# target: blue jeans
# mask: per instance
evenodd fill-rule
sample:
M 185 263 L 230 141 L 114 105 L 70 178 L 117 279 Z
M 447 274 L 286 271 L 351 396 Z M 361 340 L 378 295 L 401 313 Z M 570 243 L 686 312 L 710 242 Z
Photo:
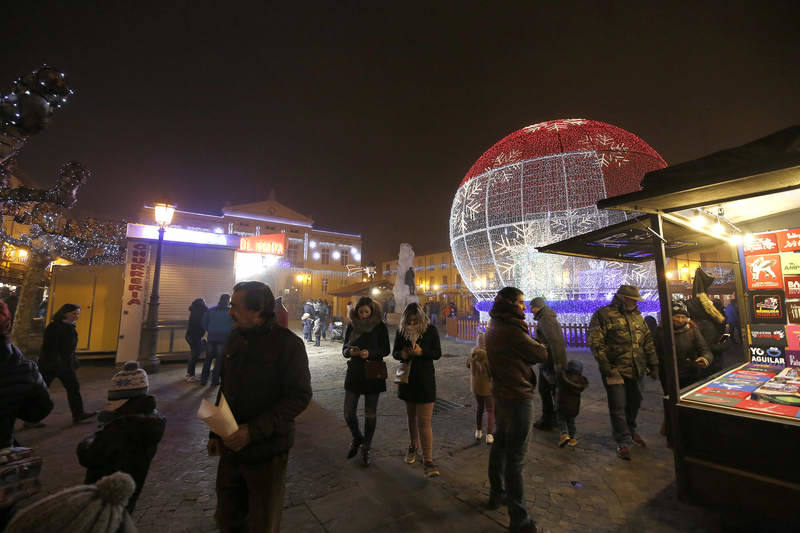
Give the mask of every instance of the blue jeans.
M 191 376 L 195 376 L 195 370 L 196 364 L 199 359 L 202 348 L 203 341 L 202 338 L 198 338 L 194 339 L 187 336 L 186 340 L 189 345 L 191 350 L 191 354 L 187 366 L 187 375 Z
M 499 501 L 505 499 L 510 519 L 510 530 L 514 531 L 528 526 L 533 522 L 528 513 L 525 503 L 523 491 L 524 486 L 522 472 L 525 464 L 533 415 L 533 400 L 520 400 L 512 401 L 495 398 L 495 421 L 494 442 L 490 453 L 489 464 L 490 500 Z
M 562 434 L 568 434 L 570 438 L 574 438 L 576 433 L 575 417 L 566 417 L 559 413 L 557 416 L 559 428 Z
M 213 371 L 211 384 L 215 386 L 219 384 L 220 376 L 222 365 L 224 343 L 216 342 L 208 342 L 207 354 L 204 362 L 200 380 L 204 386 L 208 381 L 209 373 L 212 361 L 215 361 Z
M 604 376 L 602 380 L 606 389 L 613 437 L 618 446 L 629 446 L 633 445 L 632 436 L 637 426 L 636 420 L 643 396 L 643 380 L 635 380 L 623 376 L 624 383 L 619 385 L 608 385 Z

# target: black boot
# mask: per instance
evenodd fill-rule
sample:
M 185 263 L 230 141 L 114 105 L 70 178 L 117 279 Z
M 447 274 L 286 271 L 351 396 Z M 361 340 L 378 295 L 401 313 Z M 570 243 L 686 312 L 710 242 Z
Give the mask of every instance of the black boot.
M 353 438 L 351 442 L 350 448 L 347 455 L 347 459 L 352 459 L 358 452 L 360 446 L 361 446 L 362 441 L 361 439 L 357 439 Z
M 549 416 L 544 415 L 536 421 L 533 425 L 534 428 L 541 430 L 552 430 L 555 426 L 553 419 Z
M 371 465 L 371 450 L 369 445 L 365 444 L 361 448 L 362 461 L 365 467 Z

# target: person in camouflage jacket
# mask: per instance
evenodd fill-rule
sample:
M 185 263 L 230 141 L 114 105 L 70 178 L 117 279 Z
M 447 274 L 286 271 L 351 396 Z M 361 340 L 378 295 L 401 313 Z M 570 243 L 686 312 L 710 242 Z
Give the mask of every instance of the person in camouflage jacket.
M 617 445 L 617 454 L 621 459 L 630 460 L 630 446 L 634 444 L 645 447 L 645 442 L 636 431 L 636 420 L 642 399 L 643 378 L 646 374 L 657 380 L 658 360 L 652 336 L 637 306 L 637 302 L 642 300 L 637 287 L 629 285 L 621 285 L 611 303 L 595 311 L 590 322 L 589 333 L 589 344 L 598 364 L 607 395 L 613 435 Z

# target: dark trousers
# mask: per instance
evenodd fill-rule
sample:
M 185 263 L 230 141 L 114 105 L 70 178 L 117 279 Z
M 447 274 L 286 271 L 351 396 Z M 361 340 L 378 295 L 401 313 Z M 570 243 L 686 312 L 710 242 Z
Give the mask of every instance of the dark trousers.
M 368 447 L 370 446 L 376 427 L 379 393 L 369 394 L 364 394 L 364 412 L 365 416 L 364 431 L 363 436 L 360 430 L 357 412 L 358 401 L 361 395 L 350 391 L 345 391 L 344 408 L 344 417 L 354 439 L 362 442 Z
M 70 367 L 56 369 L 44 368 L 39 369 L 48 388 L 57 377 L 61 382 L 67 393 L 67 397 L 70 409 L 74 419 L 84 413 L 84 408 L 78 380 L 74 369 Z
M 188 344 L 190 345 L 191 353 L 190 358 L 187 365 L 187 375 L 191 376 L 195 376 L 195 372 L 196 364 L 199 359 L 201 352 L 203 343 L 202 338 L 197 338 L 195 339 L 187 337 L 186 339 Z
M 490 498 L 496 501 L 505 500 L 509 514 L 511 531 L 516 531 L 532 523 L 526 507 L 523 491 L 524 485 L 522 473 L 526 460 L 530 431 L 533 415 L 533 400 L 522 400 L 512 401 L 495 398 L 495 407 L 496 427 L 494 433 L 494 442 L 490 453 L 489 464 Z
M 219 384 L 220 377 L 223 361 L 223 349 L 225 343 L 213 342 L 208 342 L 207 347 L 207 352 L 201 374 L 201 384 L 205 385 L 208 381 L 212 361 L 214 361 L 214 366 L 212 375 L 211 384 L 215 386 Z
M 262 463 L 256 464 L 240 464 L 234 459 L 232 454 L 227 453 L 220 458 L 216 483 L 217 495 L 217 508 L 215 517 L 218 526 L 223 533 L 270 533 L 279 531 L 284 498 L 288 458 L 288 453 L 277 455 Z
M 551 424 L 555 424 L 556 420 L 555 405 L 554 398 L 556 391 L 556 385 L 548 382 L 544 375 L 544 369 L 540 368 L 538 386 L 539 392 L 542 402 L 542 418 Z M 553 375 L 552 371 L 548 372 Z
M 492 434 L 495 422 L 494 400 L 492 396 L 485 396 L 475 395 L 476 401 L 476 429 L 482 429 L 483 425 L 483 415 L 485 409 L 487 416 L 486 434 Z
M 608 404 L 613 436 L 618 445 L 632 446 L 632 436 L 637 426 L 636 420 L 643 396 L 643 381 L 623 377 L 624 383 L 617 385 L 608 385 L 605 376 L 603 382 L 607 392 Z

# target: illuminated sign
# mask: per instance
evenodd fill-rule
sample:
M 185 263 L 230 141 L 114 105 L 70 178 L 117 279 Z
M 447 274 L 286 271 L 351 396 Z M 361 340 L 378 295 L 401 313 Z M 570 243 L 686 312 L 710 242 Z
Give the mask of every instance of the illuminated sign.
M 766 254 L 778 252 L 778 239 L 776 233 L 763 233 L 761 234 L 757 234 L 750 240 L 746 240 L 743 245 L 744 255 L 759 254 Z
M 148 245 L 143 243 L 134 243 L 128 250 L 128 255 L 126 263 L 126 267 L 128 271 L 128 281 L 125 289 L 127 296 L 125 299 L 127 306 L 136 305 L 142 305 L 142 300 L 144 292 L 144 282 L 146 265 L 147 261 Z
M 779 248 L 781 252 L 791 252 L 800 251 L 800 229 L 794 229 L 777 233 L 777 237 Z
M 239 237 L 237 236 L 171 227 L 165 229 L 164 241 L 168 242 L 196 244 L 228 247 L 235 248 L 239 246 Z M 127 237 L 150 240 L 158 240 L 158 232 L 159 228 L 155 226 L 129 223 L 127 229 Z
M 273 234 L 243 237 L 240 238 L 239 251 L 272 255 L 281 256 L 285 255 L 287 244 L 287 236 L 283 233 Z

